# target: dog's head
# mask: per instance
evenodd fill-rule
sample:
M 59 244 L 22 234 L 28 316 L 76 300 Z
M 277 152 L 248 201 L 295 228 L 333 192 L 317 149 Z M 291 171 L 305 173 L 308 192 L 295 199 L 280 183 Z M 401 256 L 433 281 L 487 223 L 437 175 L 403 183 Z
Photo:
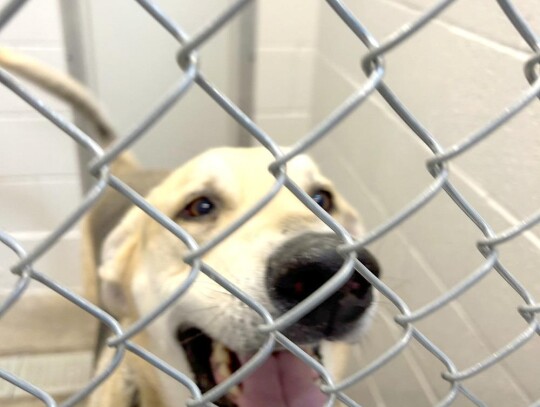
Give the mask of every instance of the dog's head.
M 341 242 L 328 227 L 284 187 L 270 203 L 229 237 L 206 254 L 202 260 L 263 306 L 276 318 L 309 296 L 341 268 L 344 259 L 335 250 Z M 176 171 L 148 195 L 147 201 L 180 225 L 200 244 L 210 240 L 253 206 L 270 188 L 276 180 L 266 170 L 273 156 L 261 148 L 222 148 L 209 151 L 191 161 Z M 199 385 L 203 391 L 219 382 L 244 362 L 265 342 L 267 335 L 256 329 L 263 321 L 257 313 L 204 274 L 200 274 L 192 286 L 160 319 L 167 328 L 160 331 L 153 325 L 146 331 L 156 347 L 174 347 L 183 352 Z M 189 250 L 180 240 L 135 207 L 123 219 L 106 240 L 102 253 L 101 277 L 104 303 L 118 314 L 131 320 L 147 313 L 169 296 L 186 278 L 191 268 L 182 260 Z M 355 272 L 353 277 L 336 293 L 283 333 L 316 355 L 320 341 L 350 338 L 358 334 L 365 324 L 372 302 L 372 291 L 368 282 Z M 277 351 L 243 386 L 243 391 L 221 400 L 222 405 L 262 406 L 263 393 L 284 393 L 273 388 L 286 381 L 275 376 L 307 378 L 307 386 L 291 386 L 288 392 L 304 393 L 290 396 L 309 402 L 301 405 L 318 405 L 311 394 L 318 391 L 312 383 L 310 369 L 287 353 Z M 361 234 L 362 226 L 355 212 L 307 156 L 297 156 L 287 164 L 287 175 L 353 235 Z M 361 249 L 357 258 L 376 275 L 379 271 L 377 263 L 369 252 Z

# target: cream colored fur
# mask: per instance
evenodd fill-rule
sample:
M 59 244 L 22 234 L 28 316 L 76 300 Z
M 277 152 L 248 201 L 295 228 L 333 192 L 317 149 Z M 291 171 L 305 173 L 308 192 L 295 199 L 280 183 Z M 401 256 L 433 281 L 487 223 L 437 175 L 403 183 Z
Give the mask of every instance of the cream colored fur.
M 91 213 L 84 225 L 86 274 L 91 299 L 114 314 L 125 327 L 152 310 L 183 283 L 192 268 L 182 260 L 189 250 L 179 239 L 137 208 L 126 209 L 126 201 L 111 191 Z M 149 181 L 143 186 L 138 185 L 144 177 L 132 164 L 119 167 L 121 178 L 145 195 L 150 204 L 185 230 L 200 244 L 210 241 L 264 196 L 276 181 L 266 169 L 273 158 L 264 148 L 217 148 L 209 151 L 188 162 L 161 181 L 147 195 Z M 179 325 L 196 326 L 231 349 L 248 352 L 255 350 L 264 342 L 265 336 L 255 328 L 262 322 L 258 315 L 201 272 L 191 288 L 159 318 L 132 340 L 181 371 L 190 372 L 182 350 L 174 340 L 174 331 Z M 205 262 L 271 312 L 276 312 L 264 287 L 266 261 L 271 252 L 292 236 L 309 231 L 329 231 L 328 227 L 283 187 L 270 203 L 238 230 L 202 257 Z M 129 352 L 121 365 L 90 397 L 89 407 L 130 407 L 135 389 L 139 392 L 139 407 L 170 407 L 183 405 L 189 394 L 185 388 Z M 0 65 L 35 82 L 72 103 L 93 118 L 99 130 L 95 137 L 110 143 L 111 127 L 86 89 L 74 81 L 34 61 L 0 48 Z M 336 211 L 331 215 L 353 235 L 362 234 L 362 225 L 356 213 L 308 156 L 300 155 L 287 164 L 287 171 L 292 180 L 309 193 L 322 187 L 334 195 Z M 216 214 L 200 220 L 185 219 L 180 211 L 199 196 L 210 196 L 218 205 Z M 328 367 L 336 374 L 343 369 L 348 356 L 347 345 L 324 343 L 323 350 Z M 106 348 L 98 364 L 98 370 L 106 368 L 115 349 Z M 161 179 L 162 173 L 154 178 Z

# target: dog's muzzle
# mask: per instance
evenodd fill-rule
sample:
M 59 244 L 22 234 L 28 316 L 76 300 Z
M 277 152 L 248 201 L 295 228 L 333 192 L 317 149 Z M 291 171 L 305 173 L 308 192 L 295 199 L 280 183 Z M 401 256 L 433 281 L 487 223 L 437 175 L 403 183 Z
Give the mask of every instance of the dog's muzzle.
M 288 240 L 275 250 L 267 261 L 266 286 L 269 296 L 278 313 L 284 313 L 312 294 L 340 270 L 345 260 L 335 250 L 342 242 L 332 234 L 306 233 Z M 321 407 L 327 403 L 327 396 L 321 392 L 317 382 L 318 376 L 310 366 L 287 351 L 278 348 L 247 378 L 216 403 L 219 407 Z M 320 361 L 318 346 L 321 340 L 335 340 L 342 339 L 352 332 L 357 332 L 372 301 L 372 290 L 370 284 L 355 270 L 348 281 L 336 292 L 293 325 L 282 331 L 287 337 L 303 347 L 306 352 Z M 238 354 L 196 329 L 184 329 L 179 332 L 178 340 L 182 345 L 192 368 L 197 384 L 205 392 L 221 382 L 250 359 L 252 355 Z M 379 268 L 375 258 L 366 250 L 359 250 L 356 258 L 378 277 Z
M 306 233 L 288 240 L 272 253 L 268 261 L 266 281 L 268 293 L 275 307 L 281 312 L 286 312 L 313 293 L 338 272 L 344 263 L 344 259 L 335 248 L 343 243 L 334 234 Z M 284 332 L 291 340 L 307 343 L 312 343 L 324 339 L 340 339 L 356 327 L 373 300 L 371 285 L 357 272 L 353 272 L 352 277 L 337 291 L 313 310 Z M 374 256 L 364 248 L 357 252 L 357 259 L 374 274 L 379 277 L 379 267 Z

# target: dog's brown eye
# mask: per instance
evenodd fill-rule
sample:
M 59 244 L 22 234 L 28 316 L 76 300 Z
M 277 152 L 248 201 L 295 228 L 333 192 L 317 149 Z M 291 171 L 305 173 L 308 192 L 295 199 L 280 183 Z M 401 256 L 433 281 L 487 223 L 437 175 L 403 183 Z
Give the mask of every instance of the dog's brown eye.
M 321 189 L 314 192 L 311 196 L 312 199 L 323 209 L 328 212 L 331 212 L 334 208 L 333 196 L 332 195 L 329 191 Z
M 183 218 L 187 219 L 196 218 L 208 215 L 214 211 L 215 207 L 214 203 L 210 199 L 206 197 L 199 197 L 190 202 L 181 212 L 180 215 Z

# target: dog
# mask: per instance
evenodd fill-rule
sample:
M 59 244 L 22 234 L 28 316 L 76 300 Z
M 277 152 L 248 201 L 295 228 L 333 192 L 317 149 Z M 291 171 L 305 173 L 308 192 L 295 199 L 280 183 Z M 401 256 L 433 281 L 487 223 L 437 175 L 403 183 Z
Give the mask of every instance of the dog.
M 202 262 L 263 307 L 274 319 L 290 310 L 318 289 L 342 267 L 344 260 L 336 249 L 343 242 L 311 211 L 286 188 L 282 188 L 269 203 L 232 234 L 203 255 Z M 190 251 L 184 243 L 137 207 L 129 207 L 129 202 L 109 192 L 89 216 L 86 226 L 88 256 L 92 258 L 88 280 L 98 288 L 95 300 L 127 327 L 152 311 L 186 281 L 193 267 L 183 260 Z M 250 359 L 269 338 L 258 329 L 264 322 L 260 315 L 203 272 L 199 272 L 189 289 L 160 316 L 131 340 L 175 368 L 189 375 L 203 393 L 220 383 Z M 262 147 L 221 147 L 204 152 L 166 176 L 150 189 L 151 181 L 142 186 L 133 161 L 116 171 L 119 177 L 145 196 L 146 201 L 186 231 L 199 246 L 214 238 L 252 207 L 270 190 L 275 180 L 267 169 L 274 157 Z M 323 364 L 336 380 L 343 373 L 348 357 L 348 348 L 365 332 L 374 311 L 374 289 L 360 274 L 356 272 L 338 291 L 282 333 Z M 240 384 L 213 403 L 227 407 L 318 407 L 325 404 L 327 396 L 319 390 L 318 377 L 308 365 L 278 345 L 264 363 Z M 168 407 L 184 405 L 192 396 L 186 387 L 129 351 L 120 365 L 106 382 L 95 390 L 89 400 L 89 407 Z M 307 155 L 298 155 L 287 163 L 287 175 L 353 236 L 361 236 L 364 231 L 358 214 Z M 5 60 L 14 58 L 11 53 L 0 50 L 0 65 L 20 73 L 64 98 L 70 100 L 69 82 L 62 79 L 44 81 L 30 69 L 17 69 Z M 370 252 L 361 248 L 356 257 L 376 276 L 380 275 L 378 262 Z M 116 348 L 104 346 L 96 371 L 106 369 Z M 98 110 L 86 108 L 98 130 L 111 128 Z M 96 106 L 89 95 L 78 92 L 76 105 Z M 62 88 L 61 92 L 51 88 L 51 83 Z

